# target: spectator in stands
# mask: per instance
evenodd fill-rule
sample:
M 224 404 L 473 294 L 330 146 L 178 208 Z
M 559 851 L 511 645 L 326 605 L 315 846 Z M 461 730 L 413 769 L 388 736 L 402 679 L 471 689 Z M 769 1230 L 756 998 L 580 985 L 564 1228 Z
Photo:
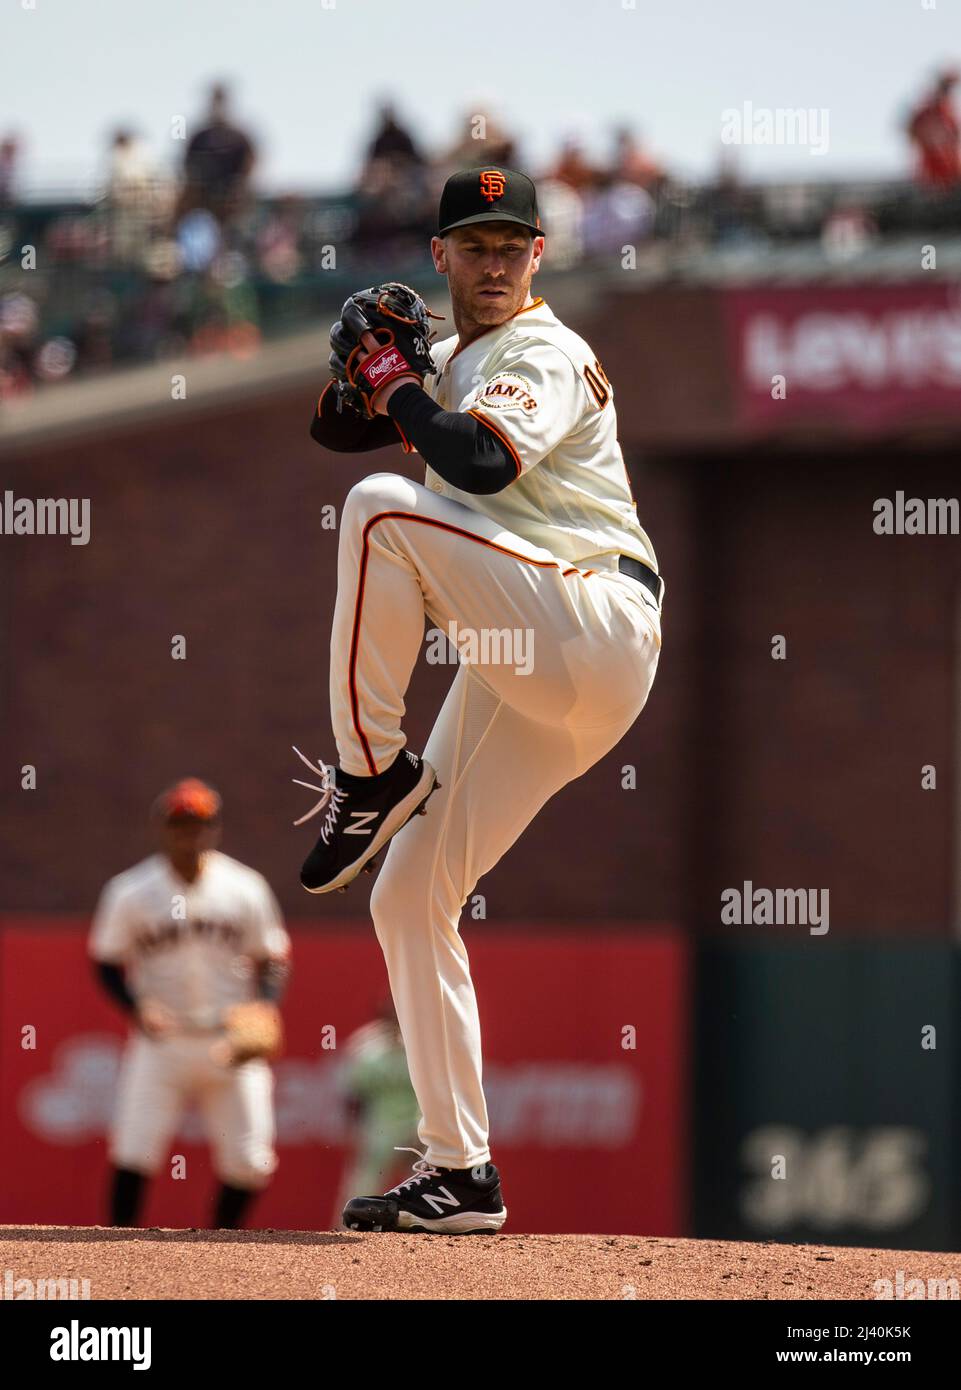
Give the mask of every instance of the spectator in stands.
M 876 236 L 877 229 L 874 219 L 864 207 L 854 203 L 847 204 L 841 203 L 828 214 L 822 226 L 821 241 L 826 256 L 832 261 L 841 261 L 853 259 L 864 253 Z
M 636 134 L 628 126 L 622 126 L 614 131 L 614 152 L 612 172 L 617 182 L 634 184 L 653 192 L 665 179 L 664 172 L 651 155 L 647 153 Z
M 300 272 L 303 265 L 300 243 L 301 232 L 305 221 L 305 208 L 303 200 L 296 194 L 277 199 L 255 236 L 256 263 L 262 274 L 275 283 L 290 283 Z
M 14 134 L 10 133 L 0 141 L 0 210 L 12 206 L 15 198 L 15 188 L 17 169 L 20 151 L 19 141 Z
M 190 281 L 184 282 L 179 247 L 172 241 L 156 240 L 151 246 L 144 259 L 148 281 L 134 303 L 126 307 L 116 324 L 117 356 L 123 360 L 150 361 L 185 352 L 189 335 L 191 295 Z M 79 341 L 82 362 L 85 366 L 88 355 L 96 356 L 103 342 L 99 324 L 93 324 Z M 109 313 L 108 305 L 103 305 L 104 312 Z
M 0 297 L 0 401 L 31 392 L 35 377 L 34 362 L 38 344 L 39 313 L 35 301 L 25 294 L 14 292 Z
M 360 178 L 354 192 L 356 221 L 355 236 L 360 245 L 379 244 L 382 248 L 386 240 L 429 237 L 433 229 L 434 199 L 430 167 L 411 135 L 401 124 L 391 103 L 384 101 L 380 108 L 377 129 L 369 145 Z
M 720 147 L 716 177 L 696 195 L 697 223 L 703 235 L 718 245 L 751 242 L 757 237 L 759 213 L 752 203 L 752 194 L 743 182 L 738 154 L 733 146 L 725 145 Z
M 116 131 L 112 139 L 108 178 L 108 188 L 111 195 L 119 199 L 127 199 L 131 194 L 139 196 L 151 187 L 155 174 L 153 163 L 144 143 L 130 129 L 122 128 Z
M 429 171 L 422 165 L 405 159 L 382 155 L 369 160 L 354 194 L 356 221 L 354 237 L 359 246 L 376 245 L 382 252 L 390 240 L 420 239 L 431 235 L 435 210 L 432 198 Z
M 597 183 L 598 171 L 588 158 L 584 150 L 581 138 L 576 135 L 568 135 L 564 139 L 556 162 L 547 177 L 563 183 L 577 192 L 581 192 Z
M 112 139 L 107 182 L 107 201 L 111 211 L 111 248 L 113 259 L 120 263 L 140 262 L 145 248 L 171 210 L 171 188 L 168 180 L 161 176 L 144 143 L 129 129 L 121 128 L 116 131 Z
M 212 87 L 206 124 L 191 138 L 186 151 L 184 167 L 184 186 L 180 207 L 180 215 L 197 208 L 208 210 L 223 225 L 244 206 L 250 176 L 256 160 L 255 147 L 250 137 L 231 121 L 229 114 L 230 103 L 227 88 L 218 84 Z
M 495 118 L 478 109 L 465 115 L 461 133 L 455 143 L 437 163 L 444 173 L 444 178 L 459 169 L 469 168 L 483 164 L 489 164 L 512 168 L 517 168 L 517 142 Z
M 75 368 L 78 373 L 105 369 L 113 366 L 113 333 L 117 311 L 117 302 L 113 294 L 107 289 L 101 289 L 92 293 L 84 306 L 80 319 L 72 331 L 76 355 Z M 143 296 L 139 294 L 137 302 L 138 310 Z
M 537 179 L 538 206 L 549 242 L 545 249 L 547 262 L 552 270 L 567 270 L 582 258 L 584 251 L 583 223 L 584 211 L 581 196 L 564 183 L 550 177 Z
M 181 268 L 188 273 L 202 273 L 208 271 L 223 246 L 223 238 L 220 224 L 215 214 L 207 209 L 198 207 L 186 213 L 179 222 L 176 234 L 176 242 L 179 252 Z
M 907 132 L 918 154 L 917 178 L 922 185 L 944 189 L 957 187 L 961 181 L 961 122 L 951 94 L 959 81 L 959 73 L 953 69 L 940 74 L 933 89 L 915 110 L 908 123 Z
M 384 100 L 380 106 L 378 114 L 378 127 L 367 149 L 366 162 L 377 159 L 400 160 L 420 165 L 426 162 L 410 133 L 399 122 L 394 105 L 388 100 Z
M 603 171 L 597 173 L 592 183 L 581 190 L 580 197 L 583 207 L 582 228 L 583 244 L 587 254 L 597 256 L 620 255 L 626 245 L 634 245 L 650 236 L 654 220 L 654 201 L 646 189 L 617 178 L 613 172 Z
M 36 302 L 25 294 L 15 292 L 0 297 L 0 402 L 31 393 L 37 383 L 54 383 L 65 379 L 73 371 L 77 357 L 76 347 L 72 340 L 60 334 L 41 341 L 40 316 Z

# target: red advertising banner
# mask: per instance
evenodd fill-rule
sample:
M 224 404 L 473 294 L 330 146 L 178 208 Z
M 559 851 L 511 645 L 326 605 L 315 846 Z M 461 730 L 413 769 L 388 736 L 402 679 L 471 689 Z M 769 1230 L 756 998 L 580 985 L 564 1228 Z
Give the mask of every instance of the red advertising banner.
M 465 936 L 479 999 L 494 1160 L 501 1171 L 511 1231 L 683 1234 L 688 1228 L 689 963 L 684 938 L 670 929 L 597 924 L 564 934 L 520 924 L 516 928 L 468 926 Z M 100 994 L 86 956 L 86 923 L 0 919 L 0 1133 L 0 1223 L 103 1224 L 109 1171 L 106 1144 L 127 1028 L 117 1010 Z M 274 1068 L 279 1168 L 248 1224 L 283 1229 L 331 1229 L 353 1134 L 340 1086 L 345 1040 L 370 1019 L 387 992 L 386 971 L 373 931 L 293 929 L 293 978 L 284 1005 L 288 1048 Z M 181 1228 L 208 1225 L 215 1185 L 199 1116 L 188 1111 L 171 1151 L 185 1156 L 185 1179 L 165 1170 L 151 1185 L 144 1223 Z M 405 1176 L 415 1155 L 399 1153 L 397 1178 Z
M 723 299 L 738 423 L 752 433 L 774 433 L 786 428 L 831 428 L 847 434 L 868 435 L 915 427 L 961 423 L 961 288 L 950 284 L 914 282 L 905 284 L 742 289 L 725 292 Z

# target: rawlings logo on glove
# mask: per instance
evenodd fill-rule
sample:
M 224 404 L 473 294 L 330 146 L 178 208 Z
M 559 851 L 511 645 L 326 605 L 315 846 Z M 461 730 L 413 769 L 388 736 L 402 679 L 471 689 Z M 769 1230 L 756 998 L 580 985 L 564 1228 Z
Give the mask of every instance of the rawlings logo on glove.
M 345 405 L 368 418 L 374 418 L 373 398 L 385 385 L 403 376 L 413 376 L 421 381 L 435 370 L 430 349 L 435 334 L 429 320 L 443 317 L 432 313 L 414 290 L 398 282 L 389 282 L 357 293 L 347 300 L 329 336 L 332 348 L 329 363 L 338 399 L 338 411 Z M 362 339 L 368 332 L 381 347 L 370 355 Z
M 411 368 L 402 355 L 396 348 L 390 347 L 369 358 L 359 370 L 366 379 L 373 384 L 383 385 L 388 380 L 403 372 L 410 373 Z

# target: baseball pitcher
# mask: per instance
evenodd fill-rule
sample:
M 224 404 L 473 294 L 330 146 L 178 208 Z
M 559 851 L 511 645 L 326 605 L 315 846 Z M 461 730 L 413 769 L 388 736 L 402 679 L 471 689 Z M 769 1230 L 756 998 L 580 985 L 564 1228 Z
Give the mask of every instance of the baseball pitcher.
M 331 381 L 322 392 L 310 430 L 315 441 L 337 452 L 362 452 L 397 443 L 426 461 L 424 484 L 385 472 L 371 474 L 350 489 L 342 514 L 331 645 L 330 694 L 338 765 L 313 764 L 321 800 L 296 823 L 322 815 L 320 835 L 302 868 L 301 882 L 313 894 L 344 888 L 392 840 L 370 900 L 420 1110 L 421 1152 L 410 1178 L 385 1194 L 359 1195 L 345 1205 L 344 1225 L 357 1230 L 498 1231 L 506 1218 L 499 1175 L 491 1160 L 477 1005 L 458 919 L 468 897 L 552 795 L 603 757 L 629 730 L 646 703 L 658 662 L 664 588 L 651 542 L 639 523 L 618 439 L 612 385 L 592 349 L 530 291 L 546 245 L 532 181 L 514 170 L 490 166 L 457 172 L 444 186 L 432 249 L 435 270 L 447 277 L 456 333 L 433 346 L 429 311 L 414 291 L 393 283 L 351 297 L 331 333 Z M 406 747 L 402 724 L 405 692 L 424 637 L 425 620 L 456 637 L 462 661 L 421 758 Z
M 272 1058 L 279 1052 L 283 1036 L 277 1004 L 288 978 L 290 944 L 277 903 L 264 877 L 217 850 L 221 825 L 221 799 L 213 789 L 196 779 L 185 779 L 162 794 L 153 807 L 161 851 L 107 882 L 94 915 L 89 947 L 101 985 L 136 1023 L 124 1053 L 110 1147 L 113 1169 L 109 1221 L 116 1226 L 137 1225 L 149 1179 L 163 1164 L 187 1102 L 196 1099 L 204 1115 L 219 1183 L 212 1226 L 236 1229 L 275 1170 Z

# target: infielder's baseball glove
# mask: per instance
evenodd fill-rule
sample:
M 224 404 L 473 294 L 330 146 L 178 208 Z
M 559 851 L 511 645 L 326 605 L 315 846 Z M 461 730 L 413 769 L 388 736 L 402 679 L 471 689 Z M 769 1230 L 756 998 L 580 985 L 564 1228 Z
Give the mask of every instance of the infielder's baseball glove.
M 443 317 L 430 312 L 422 298 L 412 289 L 398 282 L 389 282 L 355 293 L 343 306 L 341 317 L 332 327 L 330 337 L 332 349 L 329 365 L 338 399 L 338 411 L 345 404 L 366 418 L 373 418 L 372 397 L 383 386 L 403 375 L 413 375 L 422 380 L 435 370 L 429 346 L 435 335 L 429 319 Z M 361 342 L 362 334 L 371 332 L 381 346 L 360 366 L 357 359 L 366 349 Z
M 272 1059 L 279 1055 L 283 1046 L 283 1032 L 281 1016 L 276 1006 L 269 1001 L 259 1000 L 234 1005 L 225 1015 L 226 1040 L 229 1054 L 226 1060 L 233 1066 L 255 1058 Z

